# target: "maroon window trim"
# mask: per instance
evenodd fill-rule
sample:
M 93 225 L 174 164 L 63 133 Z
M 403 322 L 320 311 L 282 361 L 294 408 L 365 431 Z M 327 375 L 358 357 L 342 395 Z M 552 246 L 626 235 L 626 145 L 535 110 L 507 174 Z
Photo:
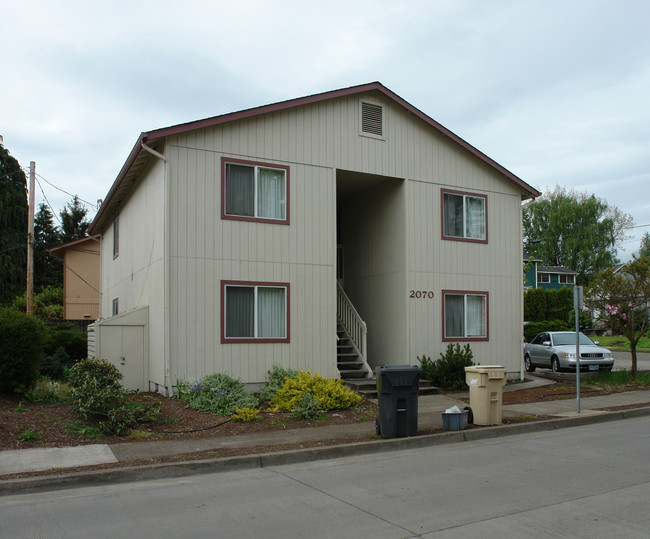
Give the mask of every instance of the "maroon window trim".
M 489 292 L 485 291 L 452 290 L 451 290 L 442 290 L 442 342 L 480 342 L 489 341 L 490 312 L 489 307 Z M 445 337 L 445 307 L 446 295 L 480 295 L 485 296 L 486 306 L 485 304 L 486 312 L 486 337 Z
M 290 284 L 286 282 L 243 281 L 229 280 L 221 280 L 221 287 L 220 311 L 221 317 L 221 344 L 236 343 L 290 343 Z M 233 285 L 253 287 L 255 286 L 266 287 L 283 287 L 286 291 L 286 337 L 282 338 L 227 338 L 225 334 L 225 295 L 227 285 Z
M 441 188 L 441 238 L 445 240 L 465 242 L 487 244 L 488 242 L 488 195 L 471 192 L 456 190 Z M 484 199 L 485 236 L 485 239 L 479 239 L 445 235 L 444 230 L 444 195 L 446 193 L 466 196 L 470 196 Z
M 221 218 L 225 220 L 232 220 L 286 225 L 290 225 L 290 168 L 289 166 L 224 157 L 221 157 Z M 242 164 L 251 166 L 255 166 L 285 170 L 285 185 L 286 197 L 285 220 L 233 215 L 226 214 L 225 207 L 226 163 Z

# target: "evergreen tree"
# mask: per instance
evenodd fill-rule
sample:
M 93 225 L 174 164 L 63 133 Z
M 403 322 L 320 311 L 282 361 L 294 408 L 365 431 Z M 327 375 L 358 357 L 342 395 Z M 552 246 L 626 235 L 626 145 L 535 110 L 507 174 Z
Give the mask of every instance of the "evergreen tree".
M 90 223 L 86 217 L 88 211 L 80 201 L 77 195 L 76 194 L 60 213 L 61 221 L 61 234 L 60 241 L 63 244 L 85 237 Z
M 36 289 L 40 290 L 47 286 L 61 287 L 63 283 L 62 261 L 48 252 L 49 249 L 55 247 L 61 243 L 59 231 L 54 224 L 53 215 L 47 205 L 41 203 L 35 218 L 34 226 L 35 246 L 35 250 L 34 263 L 35 267 L 34 276 Z
M 26 287 L 27 242 L 28 210 L 26 177 L 17 160 L 0 143 L 0 305 L 9 304 L 14 297 L 24 291 Z

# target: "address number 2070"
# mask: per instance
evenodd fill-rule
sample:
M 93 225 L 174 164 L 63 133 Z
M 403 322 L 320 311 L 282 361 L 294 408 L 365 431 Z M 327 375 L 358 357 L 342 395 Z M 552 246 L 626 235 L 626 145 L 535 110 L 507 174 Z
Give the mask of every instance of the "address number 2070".
M 433 291 L 420 290 L 416 291 L 417 290 L 412 290 L 411 289 L 409 298 L 420 299 L 431 299 L 435 296 Z

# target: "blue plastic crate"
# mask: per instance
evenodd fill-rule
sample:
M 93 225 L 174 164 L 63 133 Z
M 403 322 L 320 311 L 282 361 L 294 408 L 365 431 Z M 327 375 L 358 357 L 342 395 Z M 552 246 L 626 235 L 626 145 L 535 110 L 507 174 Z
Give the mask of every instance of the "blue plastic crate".
M 442 413 L 443 425 L 443 430 L 463 430 L 467 427 L 469 411 L 467 410 L 463 410 L 459 413 Z

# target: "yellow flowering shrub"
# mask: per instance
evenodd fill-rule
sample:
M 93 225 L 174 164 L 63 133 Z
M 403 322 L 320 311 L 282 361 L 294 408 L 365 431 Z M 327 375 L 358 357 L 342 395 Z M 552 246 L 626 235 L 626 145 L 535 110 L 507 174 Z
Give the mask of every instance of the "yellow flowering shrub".
M 287 378 L 273 399 L 269 403 L 274 410 L 283 410 L 292 411 L 300 406 L 302 395 L 310 392 L 318 401 L 321 410 L 336 410 L 345 409 L 360 404 L 362 400 L 361 396 L 347 388 L 340 379 L 324 378 L 316 372 L 312 375 L 310 371 L 300 371 L 296 380 Z
M 256 408 L 244 408 L 242 409 L 236 409 L 235 413 L 231 417 L 232 420 L 236 422 L 250 422 L 254 421 L 259 420 L 260 409 Z

